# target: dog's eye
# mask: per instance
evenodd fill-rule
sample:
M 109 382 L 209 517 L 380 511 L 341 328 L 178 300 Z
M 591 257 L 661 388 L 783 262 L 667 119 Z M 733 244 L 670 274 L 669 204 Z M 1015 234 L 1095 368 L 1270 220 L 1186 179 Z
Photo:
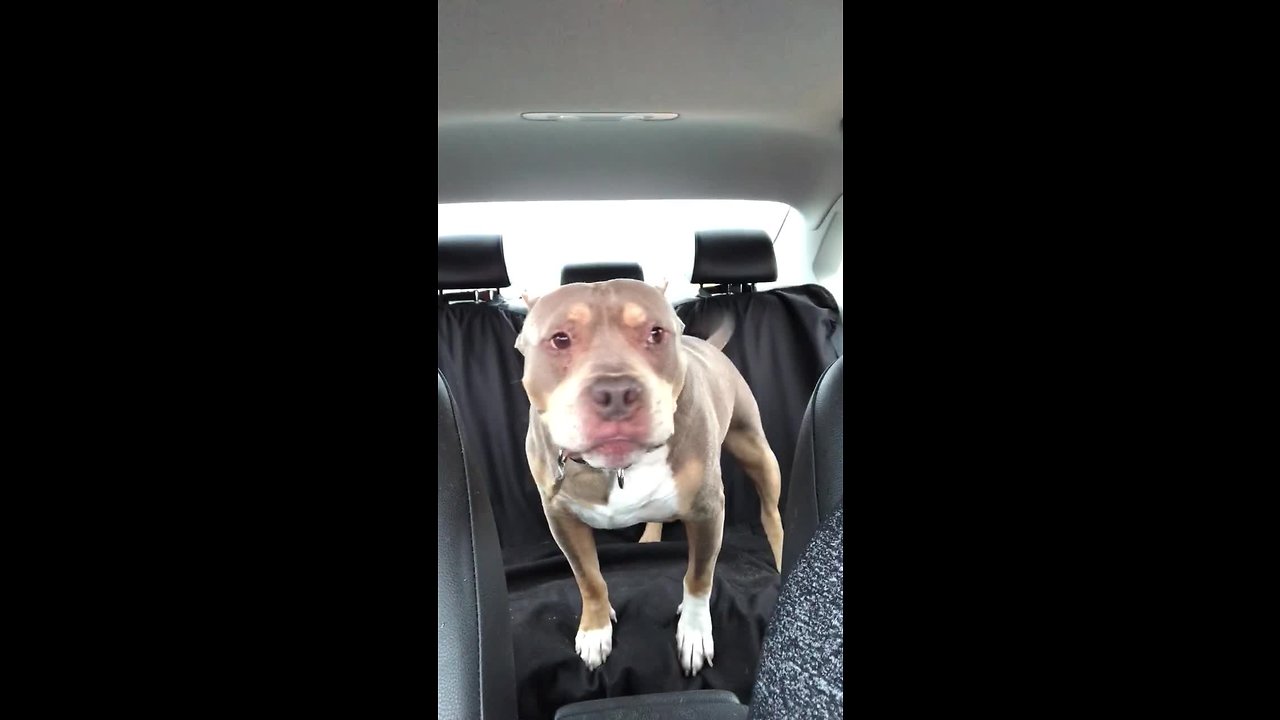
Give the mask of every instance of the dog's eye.
M 571 341 L 569 337 L 566 333 L 558 333 L 552 336 L 551 341 L 552 346 L 556 349 L 561 350 L 567 349 L 571 345 Z
M 659 344 L 662 342 L 665 332 L 661 327 L 656 327 L 651 329 L 649 336 L 649 342 L 653 344 Z

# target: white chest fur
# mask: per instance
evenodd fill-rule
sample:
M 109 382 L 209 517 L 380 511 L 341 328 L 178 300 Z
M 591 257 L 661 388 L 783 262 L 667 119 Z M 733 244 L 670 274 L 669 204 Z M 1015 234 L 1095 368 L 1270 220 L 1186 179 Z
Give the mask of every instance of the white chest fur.
M 675 481 L 667 461 L 667 449 L 665 446 L 644 456 L 641 461 L 624 471 L 624 481 L 621 489 L 614 482 L 605 505 L 570 501 L 569 506 L 578 517 L 589 526 L 600 529 L 614 529 L 627 527 L 646 522 L 669 522 L 676 519 L 677 495 Z

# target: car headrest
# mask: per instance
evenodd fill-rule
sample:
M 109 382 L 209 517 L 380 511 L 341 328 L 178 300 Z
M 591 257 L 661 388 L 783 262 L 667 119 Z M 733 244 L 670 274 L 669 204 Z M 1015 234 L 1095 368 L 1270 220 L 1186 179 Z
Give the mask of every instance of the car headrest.
M 561 285 L 573 283 L 591 283 L 623 278 L 643 281 L 644 277 L 641 265 L 634 263 L 584 263 L 565 265 L 562 270 Z
M 450 236 L 438 238 L 438 289 L 498 289 L 510 286 L 503 250 L 503 236 Z
M 695 232 L 695 251 L 691 282 L 696 284 L 711 283 L 743 283 L 772 282 L 777 280 L 777 264 L 772 242 L 767 234 L 760 230 L 713 230 Z

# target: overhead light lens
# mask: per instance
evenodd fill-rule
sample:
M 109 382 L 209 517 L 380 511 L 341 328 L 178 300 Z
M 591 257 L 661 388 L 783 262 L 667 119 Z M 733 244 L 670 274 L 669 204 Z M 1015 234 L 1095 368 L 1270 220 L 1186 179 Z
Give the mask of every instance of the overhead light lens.
M 606 112 L 528 112 L 520 114 L 523 119 L 537 121 L 667 121 L 679 118 L 679 113 L 650 112 L 630 113 Z

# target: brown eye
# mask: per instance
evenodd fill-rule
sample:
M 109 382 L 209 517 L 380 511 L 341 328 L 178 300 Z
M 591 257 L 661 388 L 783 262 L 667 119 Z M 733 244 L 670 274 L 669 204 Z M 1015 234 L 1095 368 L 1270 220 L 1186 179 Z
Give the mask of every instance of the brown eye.
M 552 336 L 551 341 L 552 346 L 556 349 L 561 350 L 567 349 L 571 345 L 571 341 L 568 335 L 564 333 L 558 333 Z
M 650 330 L 649 342 L 653 344 L 659 344 L 662 342 L 665 332 L 661 327 L 655 327 Z

